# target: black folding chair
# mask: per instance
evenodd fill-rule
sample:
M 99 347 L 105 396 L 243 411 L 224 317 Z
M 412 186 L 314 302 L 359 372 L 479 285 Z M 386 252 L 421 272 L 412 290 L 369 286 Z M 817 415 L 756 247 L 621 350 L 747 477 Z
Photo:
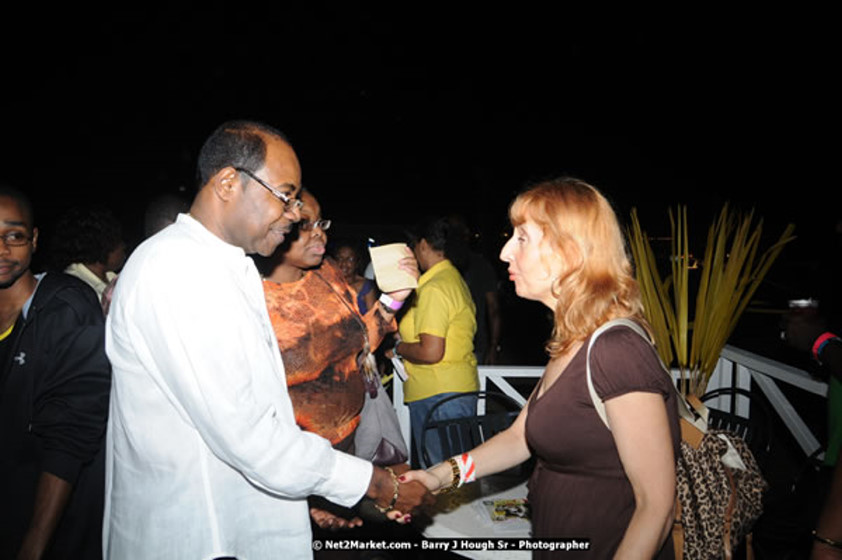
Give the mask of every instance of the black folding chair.
M 421 461 L 424 469 L 432 465 L 427 448 L 427 437 L 429 432 L 435 432 L 439 438 L 444 457 L 449 457 L 472 449 L 510 426 L 520 412 L 521 405 L 511 397 L 501 392 L 489 391 L 477 391 L 454 395 L 444 399 L 431 408 L 424 420 L 419 447 Z M 484 399 L 486 406 L 486 414 L 441 420 L 433 420 L 436 410 L 447 402 L 476 396 L 479 402 Z

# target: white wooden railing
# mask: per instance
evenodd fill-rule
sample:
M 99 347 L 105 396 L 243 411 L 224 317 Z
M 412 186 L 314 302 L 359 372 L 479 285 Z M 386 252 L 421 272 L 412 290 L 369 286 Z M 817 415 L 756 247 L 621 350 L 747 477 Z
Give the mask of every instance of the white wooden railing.
M 735 376 L 736 386 L 748 388 L 753 384 L 757 386 L 769 400 L 773 411 L 777 413 L 803 451 L 808 456 L 820 450 L 822 446 L 807 424 L 801 417 L 798 411 L 779 388 L 782 383 L 827 399 L 828 383 L 815 378 L 805 371 L 770 359 L 751 352 L 730 346 L 726 346 L 722 353 L 715 374 L 720 377 L 709 385 L 710 389 L 731 385 L 731 375 Z M 742 414 L 738 411 L 741 415 L 748 416 L 744 407 Z M 817 456 L 823 459 L 823 452 Z
M 807 372 L 744 350 L 726 345 L 708 387 L 709 390 L 731 386 L 749 389 L 754 385 L 761 390 L 807 457 L 820 450 L 822 446 L 800 414 L 779 388 L 782 383 L 827 399 L 828 384 L 813 377 Z M 521 366 L 479 366 L 480 390 L 486 390 L 490 381 L 497 389 L 512 397 L 521 404 L 525 404 L 525 398 L 508 380 L 516 378 L 529 378 L 537 381 L 543 371 L 543 367 Z M 410 427 L 408 407 L 403 403 L 403 389 L 401 381 L 394 378 L 393 396 L 397 414 L 405 440 L 410 442 Z M 735 409 L 737 414 L 747 418 L 750 412 L 748 400 L 738 395 Z M 713 402 L 705 402 L 709 407 L 727 410 L 730 404 L 729 397 L 722 397 Z

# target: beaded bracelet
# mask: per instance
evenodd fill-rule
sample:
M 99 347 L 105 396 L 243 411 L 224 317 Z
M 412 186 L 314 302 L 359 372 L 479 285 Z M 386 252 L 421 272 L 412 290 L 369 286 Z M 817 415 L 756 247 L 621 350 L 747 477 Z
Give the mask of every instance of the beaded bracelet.
M 461 480 L 461 471 L 459 463 L 452 457 L 447 459 L 451 466 L 452 474 L 451 485 L 447 487 L 440 489 L 439 493 L 444 494 L 452 492 L 459 488 Z
M 386 466 L 384 468 L 391 476 L 394 487 L 394 493 L 391 502 L 387 507 L 383 507 L 374 502 L 374 505 L 377 510 L 384 514 L 389 512 L 393 510 L 395 506 L 399 496 L 399 484 L 397 476 L 391 467 Z

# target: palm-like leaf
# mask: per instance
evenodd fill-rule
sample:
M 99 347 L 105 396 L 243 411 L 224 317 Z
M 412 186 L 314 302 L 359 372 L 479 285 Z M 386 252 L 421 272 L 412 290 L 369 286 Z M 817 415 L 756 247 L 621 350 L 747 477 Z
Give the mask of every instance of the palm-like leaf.
M 675 364 L 681 372 L 681 386 L 684 393 L 703 394 L 723 348 L 760 284 L 785 245 L 793 239 L 794 226 L 789 224 L 776 242 L 758 257 L 762 231 L 762 219 L 755 227 L 753 213 L 738 217 L 726 204 L 708 230 L 704 256 L 699 277 L 692 323 L 689 319 L 690 260 L 689 235 L 686 207 L 680 206 L 669 214 L 672 236 L 670 265 L 671 275 L 662 282 L 648 237 L 640 225 L 636 210 L 632 210 L 632 227 L 627 232 L 647 319 L 654 332 L 659 355 L 668 364 Z

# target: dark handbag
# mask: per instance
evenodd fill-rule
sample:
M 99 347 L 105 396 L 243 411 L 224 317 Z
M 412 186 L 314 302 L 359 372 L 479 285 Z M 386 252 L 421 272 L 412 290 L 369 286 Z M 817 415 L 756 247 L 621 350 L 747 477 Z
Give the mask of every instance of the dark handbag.
M 408 462 L 408 449 L 401 432 L 397 416 L 391 400 L 383 387 L 379 376 L 376 372 L 368 373 L 363 373 L 366 389 L 365 402 L 361 412 L 360 422 L 355 433 L 355 456 L 371 461 L 377 466 L 385 466 Z

